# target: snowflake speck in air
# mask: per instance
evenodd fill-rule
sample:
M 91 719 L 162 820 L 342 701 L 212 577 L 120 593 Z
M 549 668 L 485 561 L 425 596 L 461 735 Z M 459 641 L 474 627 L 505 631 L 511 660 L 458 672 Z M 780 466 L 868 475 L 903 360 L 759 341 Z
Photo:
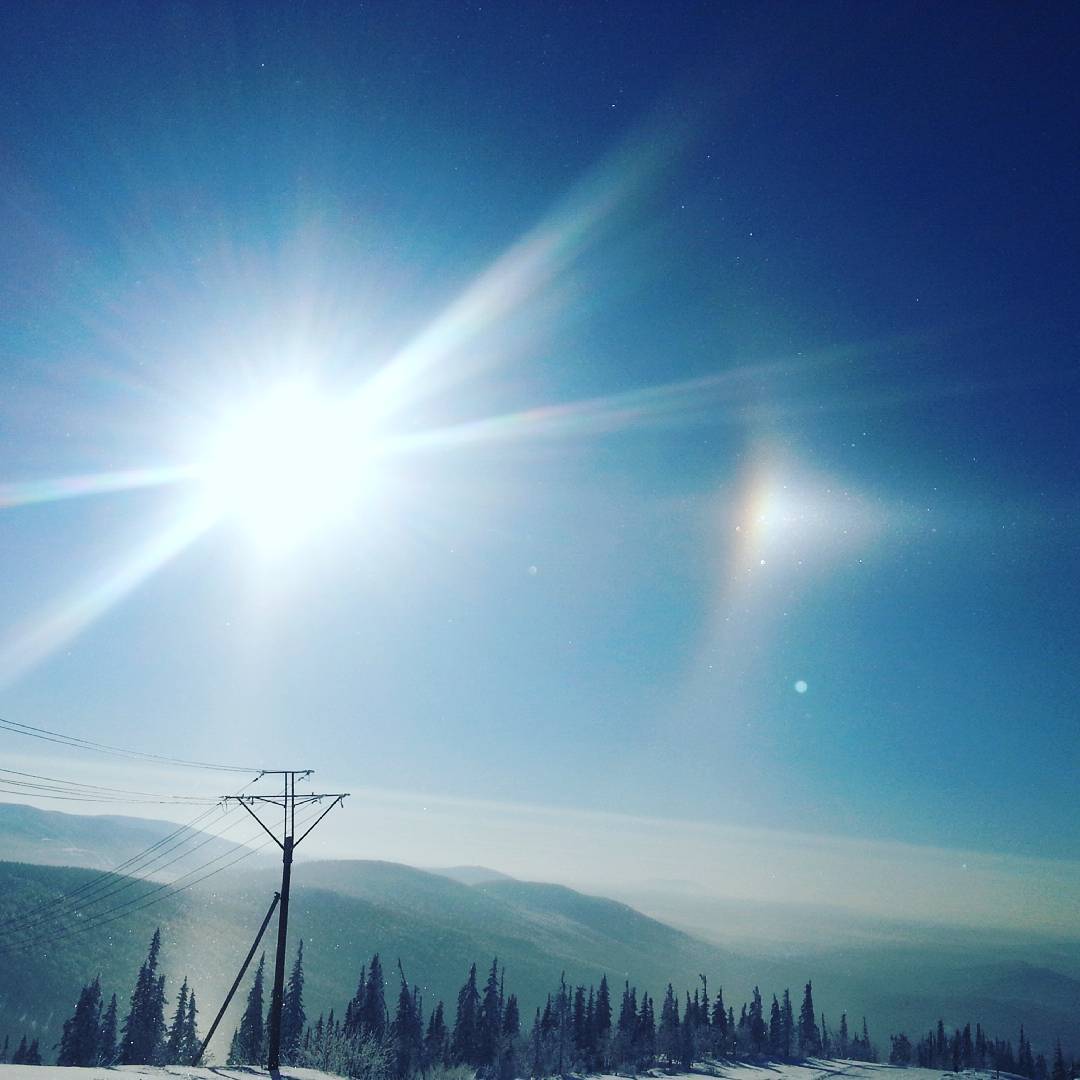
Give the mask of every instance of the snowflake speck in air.
M 806 694 L 808 687 L 807 681 L 801 679 L 795 682 L 794 687 L 795 691 L 800 694 Z

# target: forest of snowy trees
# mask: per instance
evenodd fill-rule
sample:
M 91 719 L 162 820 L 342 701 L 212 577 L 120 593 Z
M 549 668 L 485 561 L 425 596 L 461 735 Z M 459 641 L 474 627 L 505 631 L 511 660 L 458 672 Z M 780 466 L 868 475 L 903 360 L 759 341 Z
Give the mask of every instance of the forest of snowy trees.
M 394 1010 L 387 1008 L 387 980 L 378 952 L 360 972 L 355 993 L 339 1014 L 334 1010 L 311 1021 L 305 1010 L 303 943 L 299 943 L 283 997 L 281 1052 L 283 1063 L 312 1067 L 362 1080 L 506 1079 L 611 1072 L 633 1075 L 655 1067 L 675 1073 L 715 1060 L 796 1060 L 831 1057 L 872 1062 L 879 1060 L 864 1017 L 853 1034 L 846 1012 L 833 1027 L 814 1007 L 812 983 L 806 982 L 797 1015 L 788 988 L 767 1007 L 758 986 L 737 1012 L 720 990 L 712 997 L 707 981 L 680 996 L 669 982 L 658 1011 L 651 995 L 624 981 L 617 1007 L 606 975 L 597 986 L 570 986 L 564 974 L 526 1028 L 515 993 L 507 991 L 505 970 L 493 959 L 482 986 L 474 963 L 458 993 L 452 1025 L 441 1000 L 427 1013 L 418 985 L 410 984 L 399 962 L 388 982 L 397 987 Z M 156 931 L 120 1022 L 116 994 L 106 1003 L 98 977 L 82 988 L 55 1050 L 57 1065 L 191 1064 L 201 1048 L 195 992 L 185 977 L 170 1010 L 160 966 L 161 935 Z M 979 1023 L 948 1032 L 941 1022 L 916 1044 L 904 1033 L 891 1036 L 889 1062 L 958 1072 L 965 1068 L 995 1069 L 1035 1080 L 1069 1080 L 1080 1075 L 1076 1062 L 1066 1062 L 1059 1041 L 1049 1066 L 1043 1053 L 1035 1053 L 1021 1026 L 1018 1045 L 988 1036 Z M 250 983 L 241 1020 L 232 1035 L 228 1057 L 230 1066 L 265 1062 L 268 1025 L 265 956 Z M 4 1039 L 0 1061 L 42 1065 L 42 1047 L 24 1034 L 13 1052 L 10 1035 Z

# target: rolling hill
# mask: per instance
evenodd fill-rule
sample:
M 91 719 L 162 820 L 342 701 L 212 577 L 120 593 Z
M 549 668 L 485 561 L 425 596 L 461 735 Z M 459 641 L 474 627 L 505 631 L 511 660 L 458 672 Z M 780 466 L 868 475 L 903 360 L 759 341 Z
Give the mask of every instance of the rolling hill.
M 409 980 L 421 985 L 426 1009 L 442 998 L 450 1009 L 473 961 L 482 978 L 495 955 L 506 970 L 508 988 L 518 995 L 526 1022 L 564 972 L 571 983 L 596 983 L 606 973 L 616 995 L 625 978 L 659 998 L 669 980 L 680 990 L 699 986 L 699 972 L 708 973 L 711 993 L 723 986 L 726 1001 L 737 1009 L 758 984 L 766 996 L 790 986 L 795 996 L 812 976 L 817 1004 L 835 1022 L 844 1009 L 855 1019 L 867 1014 L 874 1038 L 886 1047 L 891 1030 L 918 1034 L 942 1016 L 947 1024 L 979 1019 L 993 1032 L 1012 1037 L 1022 1020 L 1037 1046 L 1050 1048 L 1058 1035 L 1071 1045 L 1080 1003 L 1075 955 L 1018 941 L 969 937 L 953 940 L 941 930 L 908 940 L 800 950 L 789 942 L 782 952 L 707 942 L 622 903 L 551 884 L 520 881 L 496 873 L 466 874 L 469 885 L 446 871 L 432 872 L 390 862 L 343 860 L 298 863 L 293 878 L 290 940 L 305 942 L 306 1002 L 310 1015 L 344 1007 L 370 954 L 379 951 L 391 986 L 399 957 Z M 97 905 L 71 906 L 61 918 L 30 927 L 34 948 L 7 949 L 21 939 L 5 921 L 99 878 L 89 869 L 2 862 L 0 872 L 0 1038 L 37 1027 L 44 1046 L 52 1044 L 83 983 L 99 973 L 107 995 L 115 991 L 123 1008 L 155 926 L 163 927 L 163 964 L 171 997 L 188 974 L 199 998 L 204 1029 L 228 986 L 279 882 L 278 869 L 249 862 L 143 909 L 139 897 L 154 885 L 122 878 L 104 879 L 93 890 L 120 891 Z M 133 836 L 132 819 L 118 819 L 116 839 L 108 837 L 114 819 L 94 818 L 86 850 L 126 849 Z M 129 904 L 110 922 L 95 926 L 87 917 L 123 902 Z M 53 828 L 83 829 L 76 814 L 45 819 Z M 60 832 L 50 853 L 72 840 Z M 0 854 L 8 854 L 10 840 L 0 833 Z M 226 1040 L 233 1027 L 230 1017 L 221 1029 Z

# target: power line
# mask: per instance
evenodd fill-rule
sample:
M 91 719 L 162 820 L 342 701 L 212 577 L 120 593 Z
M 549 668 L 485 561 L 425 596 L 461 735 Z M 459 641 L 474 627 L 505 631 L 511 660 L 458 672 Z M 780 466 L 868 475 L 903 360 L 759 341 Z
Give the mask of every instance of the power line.
M 182 795 L 169 795 L 168 793 L 139 791 L 130 789 L 109 787 L 11 769 L 0 768 L 0 773 L 15 777 L 26 778 L 22 780 L 10 780 L 0 776 L 0 782 L 29 787 L 38 787 L 48 790 L 70 789 L 72 791 L 84 791 L 112 795 L 134 796 L 158 799 L 201 800 L 205 797 Z M 45 781 L 45 785 L 32 783 L 28 781 Z M 214 797 L 213 802 L 220 801 Z
M 224 864 L 182 885 L 176 885 L 179 881 L 220 861 L 224 856 L 220 855 L 204 863 L 169 883 L 159 885 L 141 896 L 96 914 L 91 921 L 58 934 L 40 935 L 25 941 L 4 944 L 0 943 L 0 951 L 14 952 L 36 947 L 44 942 L 56 942 L 102 927 L 195 886 L 234 866 L 256 854 L 272 842 L 269 838 L 253 847 L 247 847 L 243 852 Z M 300 823 L 305 824 L 319 816 L 316 810 Z M 258 834 L 253 834 L 252 840 L 257 839 Z
M 198 796 L 153 798 L 109 796 L 93 793 L 80 792 L 79 789 L 69 789 L 30 782 L 23 782 L 0 777 L 0 791 L 25 797 L 98 804 L 145 805 L 166 805 L 185 806 L 206 805 L 219 801 L 208 797 L 204 798 Z
M 76 905 L 88 907 L 98 904 L 138 884 L 151 884 L 145 876 L 116 876 L 109 884 L 116 886 L 96 896 L 85 896 L 75 901 Z M 23 922 L 0 931 L 0 936 L 24 933 L 65 915 L 79 917 L 81 913 L 78 906 L 73 906 L 71 910 L 66 912 L 62 910 L 28 922 Z M 221 834 L 207 833 L 203 839 L 188 849 L 180 852 L 167 862 L 155 868 L 159 872 L 189 856 L 212 841 L 221 839 Z M 226 832 L 235 827 L 243 819 L 238 819 L 224 830 Z M 168 853 L 171 849 L 165 849 L 153 862 Z M 228 810 L 218 820 L 218 824 L 228 816 Z M 91 912 L 88 917 L 93 918 L 97 913 Z M 140 869 L 147 870 L 152 863 Z
M 203 762 L 114 746 L 0 718 L 0 729 L 57 744 L 135 760 L 151 761 L 183 767 L 217 771 L 247 773 L 260 773 L 265 771 L 255 767 Z
M 137 874 L 148 869 L 162 857 L 182 845 L 191 841 L 198 833 L 198 827 L 216 810 L 215 806 L 208 808 L 149 846 L 130 856 L 110 870 L 101 872 L 93 878 L 65 894 L 42 903 L 19 914 L 0 921 L 0 932 L 14 923 L 19 923 L 44 911 L 80 897 L 86 900 L 99 886 L 103 886 L 122 874 Z M 240 795 L 258 781 L 256 776 L 235 793 Z M 181 839 L 186 832 L 193 836 Z M 224 820 L 224 814 L 218 821 Z

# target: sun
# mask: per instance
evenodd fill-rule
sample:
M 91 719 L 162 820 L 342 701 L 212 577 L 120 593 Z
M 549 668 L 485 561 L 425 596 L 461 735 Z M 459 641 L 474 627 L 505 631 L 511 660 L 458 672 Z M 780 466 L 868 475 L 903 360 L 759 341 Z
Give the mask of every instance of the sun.
M 279 384 L 246 408 L 231 416 L 211 441 L 202 468 L 205 508 L 217 518 L 237 523 L 266 551 L 291 549 L 299 542 L 339 520 L 350 511 L 370 480 L 373 444 L 362 415 L 348 399 L 333 398 L 304 383 Z

